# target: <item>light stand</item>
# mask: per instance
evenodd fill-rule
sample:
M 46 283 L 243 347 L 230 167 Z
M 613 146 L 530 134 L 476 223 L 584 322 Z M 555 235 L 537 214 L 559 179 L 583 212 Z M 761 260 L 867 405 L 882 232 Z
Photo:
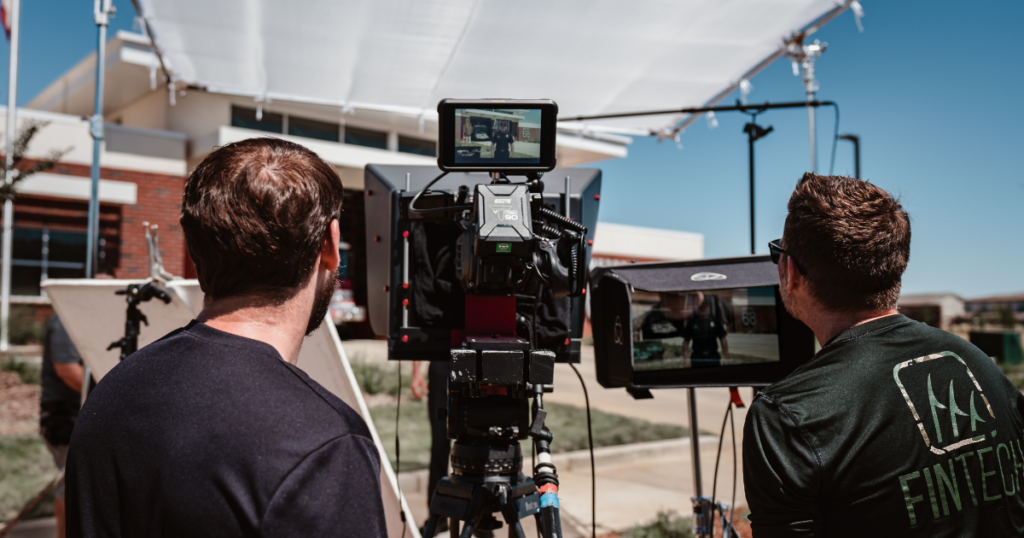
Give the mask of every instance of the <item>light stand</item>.
M 803 44 L 802 38 L 794 41 L 787 46 L 787 53 L 792 61 L 794 75 L 799 75 L 802 71 L 802 78 L 805 88 L 807 99 L 810 157 L 810 169 L 812 173 L 816 172 L 816 143 L 814 107 L 810 105 L 814 100 L 815 93 L 819 90 L 819 85 L 815 77 L 815 60 L 825 52 L 828 43 L 823 43 L 817 40 L 809 44 Z
M 773 131 L 773 127 L 769 125 L 766 129 L 759 126 L 756 122 L 757 112 L 751 114 L 751 122 L 746 124 L 743 132 L 748 135 L 749 159 L 749 178 L 750 200 L 750 245 L 751 255 L 756 254 L 755 237 L 755 161 L 754 144 L 758 139 L 762 138 Z

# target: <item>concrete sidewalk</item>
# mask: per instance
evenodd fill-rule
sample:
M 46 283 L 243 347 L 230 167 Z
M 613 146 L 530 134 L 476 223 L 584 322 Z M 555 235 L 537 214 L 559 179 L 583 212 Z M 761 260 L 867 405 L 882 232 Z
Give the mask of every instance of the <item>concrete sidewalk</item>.
M 689 439 L 679 439 L 595 449 L 597 488 L 597 532 L 601 534 L 652 521 L 661 510 L 673 510 L 685 515 L 692 514 L 693 474 Z M 604 389 L 596 381 L 593 347 L 584 345 L 581 364 L 576 365 L 586 383 L 592 408 L 655 422 L 688 426 L 687 391 L 678 389 L 654 391 L 654 400 L 634 400 L 622 389 Z M 565 536 L 590 536 L 591 506 L 591 477 L 588 451 L 557 455 L 555 462 L 559 472 L 561 513 Z M 703 432 L 700 443 L 703 494 L 711 496 L 718 436 L 729 397 L 727 388 L 697 389 L 698 429 Z M 581 384 L 569 365 L 558 364 L 555 371 L 555 390 L 544 400 L 583 407 L 585 403 Z M 400 483 L 419 526 L 427 518 L 426 471 L 402 473 Z M 386 361 L 386 342 L 364 340 L 343 342 L 349 357 L 369 362 Z M 732 444 L 727 430 L 719 472 L 717 498 L 729 503 L 732 495 Z M 745 505 L 742 483 L 742 462 L 738 460 L 736 505 Z M 737 450 L 740 448 L 745 409 L 735 411 Z M 532 535 L 533 521 L 523 524 L 528 535 Z M 740 394 L 749 403 L 751 392 L 744 388 Z

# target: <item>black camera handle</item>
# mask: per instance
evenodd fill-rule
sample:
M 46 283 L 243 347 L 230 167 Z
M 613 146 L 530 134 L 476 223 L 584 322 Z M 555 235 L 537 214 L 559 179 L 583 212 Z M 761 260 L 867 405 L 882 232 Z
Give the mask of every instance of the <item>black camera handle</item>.
M 110 344 L 107 349 L 108 351 L 117 348 L 121 349 L 119 360 L 123 360 L 138 350 L 138 339 L 142 322 L 148 326 L 148 318 L 137 308 L 140 303 L 149 301 L 156 297 L 166 304 L 171 302 L 171 298 L 166 290 L 152 282 L 147 282 L 143 284 L 131 284 L 125 289 L 115 291 L 116 295 L 126 295 L 127 308 L 124 337 Z

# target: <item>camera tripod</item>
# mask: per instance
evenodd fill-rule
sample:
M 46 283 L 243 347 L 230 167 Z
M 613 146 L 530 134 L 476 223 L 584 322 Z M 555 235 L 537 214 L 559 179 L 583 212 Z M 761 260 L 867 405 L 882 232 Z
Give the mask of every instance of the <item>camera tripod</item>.
M 126 300 L 128 304 L 125 325 L 125 333 L 123 337 L 108 346 L 107 350 L 121 348 L 120 359 L 122 361 L 138 349 L 138 339 L 142 322 L 148 325 L 147 317 L 137 308 L 140 303 L 149 301 L 156 297 L 166 304 L 171 302 L 171 298 L 167 291 L 152 282 L 142 284 L 131 284 L 125 289 L 116 291 L 116 295 L 126 295 Z
M 459 438 L 454 442 L 451 455 L 452 475 L 441 479 L 430 500 L 430 515 L 423 532 L 424 538 L 432 538 L 441 517 L 448 517 L 450 535 L 469 538 L 482 530 L 488 536 L 503 525 L 493 514 L 500 512 L 509 528 L 508 535 L 515 538 L 526 538 L 519 520 L 531 515 L 535 517 L 540 535 L 545 538 L 561 538 L 557 473 L 550 456 L 551 432 L 543 425 L 547 413 L 543 408 L 544 385 L 532 385 L 534 397 L 533 410 L 533 421 L 528 433 L 537 447 L 538 462 L 532 479 L 522 474 L 522 454 L 518 440 L 503 436 L 508 428 L 492 427 L 488 432 L 489 438 Z M 460 522 L 465 523 L 460 532 Z

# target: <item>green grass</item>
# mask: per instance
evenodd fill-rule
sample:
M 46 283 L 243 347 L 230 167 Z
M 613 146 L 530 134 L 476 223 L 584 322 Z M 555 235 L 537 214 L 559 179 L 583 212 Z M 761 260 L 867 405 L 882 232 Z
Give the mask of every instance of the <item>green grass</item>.
M 33 364 L 23 361 L 15 356 L 5 356 L 0 358 L 0 370 L 17 373 L 22 383 L 39 385 L 41 381 L 41 364 Z
M 1003 363 L 998 365 L 999 367 L 1011 382 L 1019 389 L 1024 388 L 1024 364 L 1011 364 Z
M 20 509 L 54 478 L 57 472 L 52 458 L 38 434 L 0 435 L 0 519 L 7 520 L 14 516 Z M 42 517 L 52 515 L 53 496 L 51 492 L 27 517 Z
M 383 364 L 365 361 L 361 354 L 353 354 L 350 363 L 357 381 L 365 393 L 370 395 L 385 394 L 393 396 L 397 396 L 399 392 L 398 383 L 397 367 L 391 363 Z M 409 388 L 412 377 L 411 363 L 406 362 L 401 363 L 402 371 L 402 390 L 404 395 L 410 395 Z
M 592 410 L 594 448 L 682 437 L 688 434 L 686 427 L 664 424 L 657 424 L 638 419 Z M 430 455 L 430 427 L 426 402 L 420 401 L 403 401 L 401 407 L 400 437 L 401 449 L 401 472 L 428 468 Z M 557 453 L 584 449 L 588 448 L 586 412 L 584 408 L 560 404 L 549 403 L 544 406 L 549 412 L 545 423 L 553 434 L 552 452 Z M 392 465 L 395 469 L 395 424 L 396 404 L 370 408 L 370 413 Z M 523 444 L 524 456 L 529 457 L 530 444 L 527 440 Z
M 672 511 L 660 511 L 655 521 L 648 524 L 632 527 L 624 531 L 620 535 L 621 538 L 690 538 L 693 536 L 692 531 L 692 522 L 691 518 L 682 516 Z

